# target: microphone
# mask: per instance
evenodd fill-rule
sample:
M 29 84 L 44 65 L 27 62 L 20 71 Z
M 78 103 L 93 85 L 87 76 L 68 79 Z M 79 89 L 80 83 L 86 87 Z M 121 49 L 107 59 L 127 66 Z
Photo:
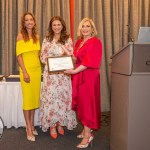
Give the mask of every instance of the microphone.
M 134 42 L 134 39 L 131 35 L 131 30 L 129 29 L 131 29 L 129 24 L 125 25 L 128 27 L 128 37 L 129 41 Z

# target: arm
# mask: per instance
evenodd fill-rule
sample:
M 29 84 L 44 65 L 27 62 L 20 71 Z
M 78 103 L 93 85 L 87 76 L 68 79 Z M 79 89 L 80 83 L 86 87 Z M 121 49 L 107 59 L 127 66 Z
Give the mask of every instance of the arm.
M 86 66 L 90 68 L 99 68 L 100 66 L 102 54 L 102 45 L 100 40 L 94 37 L 95 38 L 93 38 L 89 41 L 87 45 L 89 45 L 85 48 L 88 50 L 86 50 L 86 54 L 84 55 L 84 59 L 82 61 L 82 65 Z
M 38 41 L 40 41 L 40 36 L 37 34 L 36 36 Z M 38 54 L 38 55 L 40 59 L 40 50 Z
M 28 74 L 23 61 L 22 55 L 18 55 L 20 56 L 17 56 L 17 60 L 20 67 L 22 71 L 23 75 L 24 81 L 28 83 L 30 82 L 30 78 L 29 74 Z
M 76 74 L 80 72 L 85 70 L 87 67 L 82 65 L 81 65 L 74 70 L 71 69 L 69 70 L 64 71 L 64 73 L 71 74 Z
M 24 81 L 28 83 L 29 81 L 30 83 L 30 76 L 29 76 L 25 67 L 24 62 L 22 56 L 22 54 L 21 54 L 17 56 L 17 60 L 20 67 L 23 73 L 23 75 Z M 22 34 L 18 34 L 17 38 L 17 42 L 18 41 L 23 39 Z
M 48 50 L 46 44 L 47 43 L 46 39 L 44 39 L 42 45 L 42 47 L 40 53 L 40 59 L 43 64 L 47 64 L 47 59 L 48 53 L 47 52 Z
M 70 38 L 64 43 L 66 44 L 62 45 L 62 48 L 64 52 L 63 55 L 73 55 L 73 43 L 71 38 Z
M 80 66 L 73 70 L 74 69 L 66 70 L 65 69 L 64 73 L 71 74 L 76 74 L 80 72 L 85 70 L 87 67 L 86 66 L 81 64 Z M 75 47 L 78 47 L 80 43 L 81 40 L 78 40 L 75 45 Z M 73 55 L 74 59 L 73 57 L 74 63 L 76 61 L 76 57 L 74 55 L 73 53 Z M 75 54 L 75 49 L 74 52 Z

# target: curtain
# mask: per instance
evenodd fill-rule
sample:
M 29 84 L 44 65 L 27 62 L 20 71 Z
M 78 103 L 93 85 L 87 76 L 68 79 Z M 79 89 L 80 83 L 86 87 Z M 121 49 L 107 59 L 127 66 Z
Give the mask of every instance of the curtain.
M 53 16 L 58 15 L 62 16 L 65 21 L 69 33 L 70 31 L 70 13 L 69 0 L 3 0 L 5 1 L 0 1 L 1 13 L 1 18 L 2 18 L 0 23 L 2 30 L 0 37 L 1 41 L 1 48 L 0 52 L 1 62 L 0 68 L 1 66 L 1 74 L 7 75 L 11 74 L 15 74 L 18 73 L 18 69 L 16 60 L 15 51 L 16 41 L 16 37 L 20 29 L 20 25 L 21 17 L 22 16 L 24 12 L 28 11 L 34 14 L 36 19 L 38 30 L 38 34 L 39 32 L 41 43 L 47 31 L 48 27 L 48 25 L 50 20 Z
M 150 4 L 149 0 L 75 0 L 75 40 L 76 38 L 76 34 L 79 22 L 85 17 L 87 17 L 91 18 L 94 22 L 98 31 L 98 38 L 100 38 L 103 44 L 103 55 L 102 62 L 100 70 L 101 74 L 101 101 L 102 111 L 108 111 L 110 110 L 110 106 L 111 72 L 111 61 L 110 57 L 116 52 L 118 51 L 130 41 L 132 39 L 136 41 L 140 25 L 141 26 L 149 26 L 150 24 Z
M 102 111 L 110 111 L 110 100 L 111 78 L 111 61 L 110 57 L 128 43 L 131 39 L 136 40 L 140 26 L 150 26 L 150 4 L 149 0 L 74 0 L 74 14 L 75 18 L 74 23 L 74 43 L 76 40 L 76 34 L 79 23 L 84 17 L 89 17 L 94 21 L 98 31 L 98 36 L 101 40 L 103 45 L 103 53 L 102 64 L 100 69 L 101 73 L 101 99 Z M 67 26 L 68 32 L 70 32 L 70 6 L 69 8 L 70 0 L 2 0 L 0 2 L 0 40 L 0 74 L 4 74 L 6 75 L 18 73 L 18 69 L 15 54 L 16 38 L 20 28 L 20 20 L 23 13 L 27 11 L 32 12 L 35 16 L 38 28 L 38 32 L 40 36 L 41 42 L 47 32 L 48 24 L 52 16 L 59 15 L 63 17 L 65 21 Z

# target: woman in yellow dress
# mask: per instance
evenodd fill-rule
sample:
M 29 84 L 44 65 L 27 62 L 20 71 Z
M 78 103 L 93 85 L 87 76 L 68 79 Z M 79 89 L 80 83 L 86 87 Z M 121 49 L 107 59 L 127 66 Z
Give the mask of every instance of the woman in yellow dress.
M 23 100 L 23 111 L 26 124 L 26 128 L 27 138 L 30 141 L 35 141 L 35 136 L 33 135 L 38 135 L 38 134 L 34 127 L 34 115 L 35 111 L 39 106 L 40 91 L 41 75 L 41 66 L 39 58 L 40 46 L 39 37 L 36 32 L 36 24 L 34 16 L 31 13 L 27 12 L 22 16 L 21 23 L 21 31 L 22 32 L 17 35 L 16 52 L 18 64 L 19 64 L 20 78 L 22 90 Z

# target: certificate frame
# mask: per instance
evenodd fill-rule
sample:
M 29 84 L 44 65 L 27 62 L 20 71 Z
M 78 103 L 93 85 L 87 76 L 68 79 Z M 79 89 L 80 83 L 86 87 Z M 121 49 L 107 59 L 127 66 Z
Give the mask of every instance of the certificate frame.
M 47 58 L 48 68 L 48 72 L 62 72 L 69 69 L 74 69 L 74 64 L 72 56 L 60 56 L 56 57 L 49 57 Z

